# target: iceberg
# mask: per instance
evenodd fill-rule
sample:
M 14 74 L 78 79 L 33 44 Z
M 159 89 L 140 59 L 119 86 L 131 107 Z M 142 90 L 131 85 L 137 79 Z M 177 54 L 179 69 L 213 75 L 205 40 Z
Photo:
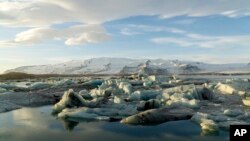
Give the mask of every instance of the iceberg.
M 193 110 L 188 108 L 182 107 L 164 107 L 166 108 L 154 109 L 153 109 L 138 113 L 138 114 L 130 116 L 121 120 L 121 123 L 127 124 L 138 125 L 157 124 L 163 123 L 169 121 L 174 121 L 179 120 L 190 119 L 192 116 L 194 112 Z
M 223 94 L 234 94 L 235 90 L 234 88 L 226 84 L 218 83 L 215 87 L 215 89 L 222 93 Z
M 62 111 L 62 110 L 66 108 L 70 108 L 82 106 L 86 106 L 87 104 L 86 100 L 84 99 L 83 98 L 80 94 L 74 92 L 73 89 L 69 89 L 69 90 L 64 92 L 64 94 L 62 98 L 58 103 L 54 105 L 53 109 L 53 113 L 58 113 Z
M 142 90 L 138 90 L 134 92 L 129 96 L 129 97 L 128 99 L 133 101 L 146 100 L 155 99 L 157 96 L 158 95 L 162 94 L 161 93 L 161 91 L 153 90 L 144 90 L 140 91 Z

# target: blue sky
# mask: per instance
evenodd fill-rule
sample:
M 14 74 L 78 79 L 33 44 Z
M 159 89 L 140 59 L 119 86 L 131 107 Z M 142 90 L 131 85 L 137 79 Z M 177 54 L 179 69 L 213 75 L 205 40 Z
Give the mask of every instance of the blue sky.
M 250 7 L 250 2 L 246 0 L 232 1 L 234 0 L 213 0 L 207 1 L 191 0 L 187 1 L 183 0 L 176 1 L 164 0 L 140 0 L 136 1 L 132 0 L 96 0 L 90 1 L 84 0 L 80 1 L 74 0 L 69 1 L 63 0 L 56 0 L 52 1 L 44 0 L 0 0 L 0 73 L 7 69 L 25 65 L 34 65 L 59 63 L 67 61 L 97 57 L 155 58 L 201 61 L 211 63 L 250 63 Z

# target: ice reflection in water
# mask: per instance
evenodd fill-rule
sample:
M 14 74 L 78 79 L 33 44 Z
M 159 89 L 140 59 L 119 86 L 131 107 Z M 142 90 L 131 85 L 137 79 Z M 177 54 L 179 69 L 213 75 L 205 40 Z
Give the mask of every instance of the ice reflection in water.
M 81 123 L 70 121 L 65 121 L 59 120 L 49 114 L 51 113 L 50 106 L 44 106 L 46 107 L 34 108 L 25 108 L 6 113 L 0 114 L 0 141 L 39 141 L 54 140 L 67 141 L 71 140 L 80 141 L 88 140 L 95 141 L 105 140 L 134 141 L 158 141 L 162 140 L 175 141 L 180 140 L 184 141 L 189 140 L 195 141 L 199 140 L 216 141 L 228 140 L 228 132 L 220 132 L 219 136 L 201 137 L 201 131 L 199 126 L 187 120 L 183 121 L 170 122 L 154 126 L 130 126 L 121 124 L 118 122 L 81 122 Z

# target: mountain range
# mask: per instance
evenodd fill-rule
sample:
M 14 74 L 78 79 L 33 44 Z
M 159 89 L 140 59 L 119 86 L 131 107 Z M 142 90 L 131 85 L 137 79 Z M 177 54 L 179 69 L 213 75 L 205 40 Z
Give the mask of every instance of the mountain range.
M 5 71 L 5 73 L 14 72 L 19 72 L 33 74 L 132 74 L 136 73 L 143 72 L 150 74 L 188 74 L 193 73 L 191 74 L 198 73 L 250 73 L 250 64 L 239 63 L 237 64 L 211 64 L 200 62 L 185 61 L 175 60 L 153 59 L 140 59 L 118 58 L 111 58 L 103 57 L 101 58 L 95 58 L 83 60 L 76 60 L 70 61 L 63 63 L 57 64 L 41 65 L 27 66 L 23 66 Z

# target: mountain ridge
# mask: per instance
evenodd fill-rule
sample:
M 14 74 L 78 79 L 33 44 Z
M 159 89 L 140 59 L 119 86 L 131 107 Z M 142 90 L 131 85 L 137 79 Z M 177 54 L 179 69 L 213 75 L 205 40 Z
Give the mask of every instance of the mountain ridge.
M 62 63 L 54 64 L 43 65 L 23 66 L 12 69 L 5 71 L 5 73 L 13 72 L 17 72 L 33 74 L 117 74 L 121 73 L 126 74 L 132 74 L 142 72 L 155 74 L 156 73 L 167 74 L 171 73 L 176 74 L 186 73 L 184 74 L 195 73 L 226 73 L 224 72 L 231 73 L 250 73 L 250 67 L 247 63 L 217 64 L 210 64 L 202 62 L 184 61 L 176 60 L 154 59 L 142 59 L 120 58 L 116 58 L 102 57 L 100 58 L 94 58 L 82 60 L 73 60 Z

